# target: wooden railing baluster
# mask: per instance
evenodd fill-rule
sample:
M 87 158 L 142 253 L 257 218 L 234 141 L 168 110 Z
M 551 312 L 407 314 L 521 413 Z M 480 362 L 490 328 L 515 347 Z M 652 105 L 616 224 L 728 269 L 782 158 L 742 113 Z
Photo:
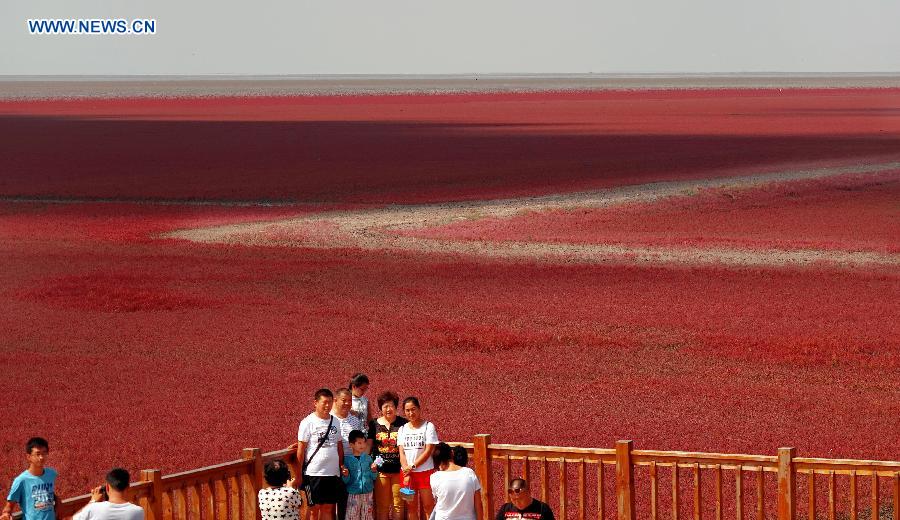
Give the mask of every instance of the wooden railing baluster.
M 176 519 L 186 519 L 188 514 L 188 507 L 187 505 L 188 499 L 186 490 L 182 487 L 173 490 L 173 512 Z
M 503 458 L 504 482 L 504 489 L 508 489 L 510 485 L 510 456 L 506 454 Z
M 174 496 L 173 492 L 171 490 L 163 492 L 163 499 L 162 516 L 163 520 L 175 520 L 175 511 Z
M 259 517 L 259 513 L 257 503 L 257 492 L 252 474 L 248 472 L 241 474 L 239 490 L 240 491 L 241 515 L 242 520 L 252 520 Z
M 205 520 L 216 520 L 215 515 L 216 511 L 214 498 L 212 488 L 213 488 L 211 479 L 201 483 L 200 487 L 203 499 L 203 516 Z
M 872 476 L 871 489 L 871 514 L 870 518 L 875 519 L 879 519 L 879 484 L 877 472 L 873 472 Z
M 195 483 L 188 486 L 187 492 L 188 504 L 188 520 L 202 520 L 201 509 L 201 500 L 199 486 Z
M 893 478 L 893 484 L 894 482 L 893 491 L 893 514 L 894 520 L 900 520 L 900 472 L 895 472 Z
M 829 520 L 836 520 L 836 502 L 835 491 L 836 493 L 835 484 L 835 472 L 830 470 L 829 475 Z
M 227 475 L 223 475 L 213 481 L 213 485 L 212 489 L 215 506 L 215 514 L 216 520 L 228 520 L 229 513 L 228 506 L 228 496 L 226 486 Z
M 578 520 L 585 520 L 586 498 L 586 491 L 585 487 L 586 481 L 586 468 L 584 459 L 578 460 L 577 473 L 578 484 L 579 504 L 579 508 L 577 516 Z
M 228 480 L 229 504 L 229 520 L 241 520 L 241 514 L 242 510 L 241 505 L 240 482 L 238 474 L 236 473 L 230 476 Z
M 701 479 L 700 466 L 698 462 L 693 465 L 694 489 L 694 520 L 702 520 L 702 500 Z
M 763 466 L 757 466 L 757 520 L 765 520 L 765 497 L 764 474 L 764 470 Z
M 679 470 L 677 461 L 674 461 L 672 468 L 672 497 L 671 501 L 672 505 L 672 520 L 678 520 L 679 516 L 679 476 Z
M 717 464 L 714 467 L 716 500 L 715 509 L 716 520 L 723 520 L 722 499 L 722 474 L 721 465 Z
M 542 457 L 541 460 L 542 471 L 541 476 L 541 501 L 548 503 L 549 501 L 548 467 L 546 457 Z
M 560 518 L 562 519 L 566 518 L 567 492 L 567 472 L 566 459 L 562 456 L 559 460 L 559 504 L 560 504 L 558 509 Z
M 815 473 L 812 469 L 809 473 L 808 488 L 808 514 L 809 520 L 815 520 L 816 516 L 816 496 L 815 477 Z
M 597 506 L 598 520 L 603 520 L 605 516 L 605 505 L 604 482 L 604 473 L 603 460 L 598 461 L 597 482 Z

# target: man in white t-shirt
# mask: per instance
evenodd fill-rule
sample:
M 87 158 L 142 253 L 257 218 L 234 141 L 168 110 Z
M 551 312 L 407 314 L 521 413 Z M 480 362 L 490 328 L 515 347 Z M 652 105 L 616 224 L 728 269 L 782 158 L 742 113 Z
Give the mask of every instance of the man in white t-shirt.
M 145 514 L 141 507 L 129 502 L 125 498 L 125 493 L 130 484 L 130 474 L 122 468 L 113 468 L 106 476 L 106 483 L 92 490 L 92 496 L 90 502 L 73 516 L 73 520 L 144 520 Z M 108 498 L 104 500 L 104 491 Z
M 301 421 L 298 430 L 297 460 L 303 463 L 305 470 L 297 479 L 297 485 L 303 485 L 310 507 L 310 520 L 332 520 L 335 515 L 335 506 L 345 492 L 345 487 L 341 476 L 348 472 L 343 465 L 343 447 L 338 419 L 330 414 L 334 400 L 333 392 L 323 388 L 316 392 L 314 398 L 314 412 Z

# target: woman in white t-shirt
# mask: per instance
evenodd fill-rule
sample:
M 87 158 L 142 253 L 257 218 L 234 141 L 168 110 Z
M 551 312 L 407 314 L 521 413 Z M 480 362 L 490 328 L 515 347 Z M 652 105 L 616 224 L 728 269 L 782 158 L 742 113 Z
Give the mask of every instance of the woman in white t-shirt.
M 432 454 L 439 441 L 435 427 L 432 423 L 422 418 L 419 400 L 415 397 L 408 397 L 403 402 L 402 409 L 409 422 L 399 428 L 397 442 L 399 449 L 401 468 L 404 475 L 404 484 L 415 491 L 415 496 L 407 505 L 407 516 L 408 520 L 428 519 L 434 507 L 434 499 L 431 492 L 430 477 L 434 470 Z
M 482 516 L 481 485 L 474 471 L 465 466 L 467 459 L 467 454 L 464 448 L 458 447 L 452 448 L 445 443 L 441 443 L 436 447 L 433 459 L 440 471 L 433 473 L 430 478 L 430 484 L 435 501 L 434 514 L 435 520 L 476 520 Z

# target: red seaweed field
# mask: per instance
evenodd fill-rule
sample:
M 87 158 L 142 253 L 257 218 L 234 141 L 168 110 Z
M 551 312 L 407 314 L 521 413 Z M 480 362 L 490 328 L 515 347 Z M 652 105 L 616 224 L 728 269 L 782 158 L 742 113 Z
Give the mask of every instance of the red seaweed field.
M 675 91 L 358 97 L 62 100 L 56 101 L 0 102 L 0 196 L 59 198 L 281 200 L 393 203 L 475 199 L 553 193 L 631 183 L 776 170 L 785 165 L 856 163 L 878 156 L 898 156 L 898 94 L 895 90 L 821 91 Z
M 373 380 L 370 398 L 387 389 L 418 396 L 442 438 L 458 440 L 489 432 L 497 442 L 605 447 L 630 438 L 638 448 L 773 454 L 779 446 L 795 446 L 800 455 L 900 460 L 900 90 L 668 91 L 321 97 L 0 101 L 0 357 L 5 391 L 0 416 L 0 493 L 24 466 L 23 443 L 32 434 L 48 437 L 63 496 L 81 493 L 113 465 L 172 472 L 237 458 L 241 447 L 272 449 L 289 445 L 317 387 L 343 387 L 352 372 L 363 371 Z M 567 193 L 637 187 L 628 202 L 588 207 L 571 206 Z M 542 256 L 540 247 L 611 247 L 594 257 Z M 646 259 L 628 248 L 666 248 L 697 255 Z M 640 198 L 662 182 L 681 190 L 673 195 Z M 722 179 L 722 185 L 695 187 L 708 179 Z M 511 201 L 471 207 L 500 197 Z

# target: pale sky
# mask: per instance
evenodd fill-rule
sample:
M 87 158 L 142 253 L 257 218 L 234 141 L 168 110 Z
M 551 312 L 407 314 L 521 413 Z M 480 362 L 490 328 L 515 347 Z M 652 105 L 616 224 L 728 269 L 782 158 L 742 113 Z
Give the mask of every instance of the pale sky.
M 250 74 L 254 75 L 311 74 L 631 73 L 900 72 L 900 2 L 893 0 L 684 0 L 262 0 L 239 2 L 224 0 L 0 0 L 0 75 Z M 158 34 L 150 36 L 100 35 L 29 35 L 26 22 L 28 18 L 155 18 Z

